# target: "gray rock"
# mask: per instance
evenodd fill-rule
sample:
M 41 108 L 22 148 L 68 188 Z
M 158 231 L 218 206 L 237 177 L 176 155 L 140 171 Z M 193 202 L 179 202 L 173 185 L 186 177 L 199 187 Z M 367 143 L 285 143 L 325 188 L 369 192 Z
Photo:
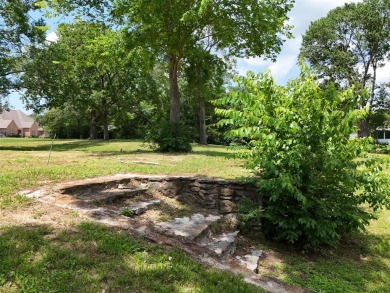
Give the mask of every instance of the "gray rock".
M 214 216 L 210 215 L 206 217 L 200 214 L 195 214 L 190 217 L 178 218 L 165 222 L 155 223 L 155 230 L 160 233 L 164 235 L 177 238 L 185 242 L 194 242 L 201 241 L 209 235 L 210 225 L 214 222 L 218 221 L 222 216 Z
M 221 200 L 220 203 L 220 211 L 222 214 L 238 212 L 238 208 L 236 204 L 235 205 L 232 201 L 226 200 Z
M 239 232 L 240 231 L 234 231 L 236 232 L 228 233 L 222 233 L 224 234 L 218 236 L 212 237 L 206 241 L 204 241 L 201 245 L 213 251 L 219 256 L 223 258 L 226 257 L 230 256 L 235 252 L 236 244 L 236 239 Z
M 236 257 L 242 265 L 253 271 L 257 273 L 258 271 L 258 267 L 259 259 L 261 256 L 263 252 L 260 250 L 255 250 L 250 254 L 244 255 L 243 257 L 239 257 L 239 256 Z
M 229 197 L 233 196 L 234 192 L 232 189 L 228 188 L 221 188 L 221 192 L 220 190 L 222 196 Z
M 226 221 L 235 226 L 237 226 L 239 222 L 239 214 L 237 213 L 231 213 L 227 214 L 224 214 L 223 216 L 223 220 Z

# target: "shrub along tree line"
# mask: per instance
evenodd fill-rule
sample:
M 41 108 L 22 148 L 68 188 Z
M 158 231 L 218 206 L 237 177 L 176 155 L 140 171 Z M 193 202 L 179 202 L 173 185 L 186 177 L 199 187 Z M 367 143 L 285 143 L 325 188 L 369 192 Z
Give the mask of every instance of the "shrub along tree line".
M 256 75 L 248 73 L 246 77 L 235 78 L 236 85 L 227 96 L 216 102 L 221 107 L 217 111 L 223 118 L 218 125 L 231 128 L 227 133 L 228 138 L 240 141 L 250 150 L 239 155 L 247 159 L 248 167 L 255 170 L 263 202 L 262 211 L 254 204 L 247 212 L 247 221 L 261 220 L 263 229 L 267 235 L 299 245 L 309 249 L 325 245 L 335 245 L 347 233 L 364 228 L 375 215 L 375 211 L 385 207 L 390 208 L 389 178 L 381 172 L 380 163 L 372 158 L 361 159 L 372 146 L 370 138 L 360 139 L 350 139 L 350 134 L 356 131 L 358 122 L 366 116 L 368 111 L 356 108 L 366 96 L 356 95 L 352 88 L 341 92 L 332 84 L 321 88 L 307 68 L 303 67 L 300 77 L 291 81 L 284 87 L 276 85 L 269 73 Z

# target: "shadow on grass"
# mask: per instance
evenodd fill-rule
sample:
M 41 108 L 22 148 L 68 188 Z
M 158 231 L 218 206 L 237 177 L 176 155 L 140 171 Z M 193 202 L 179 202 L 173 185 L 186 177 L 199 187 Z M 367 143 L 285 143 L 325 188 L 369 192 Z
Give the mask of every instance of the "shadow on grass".
M 163 155 L 169 157 L 183 156 L 200 155 L 214 157 L 219 157 L 228 158 L 226 159 L 234 158 L 234 156 L 231 152 L 225 151 L 217 151 L 209 150 L 211 151 L 203 150 L 197 150 L 187 153 L 165 152 L 160 152 L 150 149 L 136 149 L 138 150 L 128 151 L 124 150 L 112 151 L 94 151 L 92 155 L 94 156 L 109 157 L 123 155 L 149 154 L 156 154 Z
M 57 230 L 52 227 L 43 225 L 27 226 L 16 226 L 0 229 L 0 291 L 9 292 L 119 292 L 259 292 L 259 289 L 245 283 L 240 279 L 226 273 L 206 268 L 188 258 L 185 254 L 175 249 L 167 250 L 160 246 L 150 244 L 132 237 L 124 232 L 91 223 L 85 223 L 68 230 Z
M 90 148 L 88 147 L 93 147 L 105 145 L 109 142 L 98 140 L 80 140 L 78 141 L 70 141 L 72 142 L 66 141 L 63 142 L 59 141 L 54 141 L 52 151 L 57 152 L 65 151 L 78 150 L 76 149 L 83 150 Z M 21 143 L 17 143 L 19 144 L 13 146 L 7 145 L 0 146 L 0 151 L 50 151 L 52 144 L 50 141 L 47 141 L 47 144 L 42 144 L 34 146 L 24 145 Z
M 114 147 L 117 142 L 125 143 L 128 142 L 130 143 L 135 142 L 142 143 L 142 140 L 112 140 L 108 141 L 100 140 L 76 140 L 68 141 L 54 140 L 53 148 L 52 145 L 53 141 L 47 139 L 43 145 L 41 141 L 38 145 L 31 145 L 30 141 L 22 139 L 17 140 L 13 140 L 14 144 L 0 145 L 0 151 L 50 151 L 51 147 L 53 152 L 62 152 L 76 150 L 85 151 L 93 147 L 100 147 L 109 146 L 111 142 Z M 127 150 L 122 146 L 118 146 L 117 149 L 113 148 L 109 150 L 92 150 L 94 156 L 111 156 L 139 154 L 153 154 L 151 153 L 161 154 L 167 156 L 176 156 L 199 155 L 214 157 L 218 157 L 233 158 L 233 154 L 227 151 L 226 147 L 222 146 L 210 146 L 210 150 L 207 150 L 207 146 L 202 146 L 200 150 L 195 149 L 194 151 L 187 153 L 164 153 L 155 151 L 149 148 L 146 144 L 142 144 L 140 149 L 132 150 Z M 214 149 L 216 148 L 221 149 L 217 151 Z
M 234 158 L 234 154 L 225 150 L 224 151 L 220 150 L 222 151 L 203 150 L 201 151 L 196 151 L 193 153 L 206 156 L 217 157 Z

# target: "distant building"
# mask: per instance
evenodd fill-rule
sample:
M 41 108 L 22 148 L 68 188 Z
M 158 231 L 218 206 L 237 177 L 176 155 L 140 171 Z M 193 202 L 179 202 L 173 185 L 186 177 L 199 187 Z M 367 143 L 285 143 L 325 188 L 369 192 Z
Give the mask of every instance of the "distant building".
M 0 115 L 0 136 L 29 137 L 39 137 L 45 135 L 44 130 L 30 117 L 21 111 L 17 110 L 11 110 L 9 111 L 3 111 Z
M 376 130 L 376 139 L 378 143 L 390 143 L 390 128 L 382 128 L 378 127 Z

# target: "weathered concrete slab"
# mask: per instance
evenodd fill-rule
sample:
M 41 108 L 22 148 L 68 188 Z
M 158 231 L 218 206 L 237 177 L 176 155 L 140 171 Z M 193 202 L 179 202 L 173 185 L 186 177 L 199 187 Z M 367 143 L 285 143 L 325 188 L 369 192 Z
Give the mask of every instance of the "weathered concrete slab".
M 165 222 L 155 223 L 155 229 L 160 233 L 169 236 L 173 237 L 178 238 L 185 242 L 198 242 L 202 241 L 206 237 L 207 237 L 210 231 L 210 225 L 215 222 L 221 219 L 221 216 L 216 216 L 210 215 L 206 217 L 200 214 L 195 214 L 190 217 L 178 218 Z
M 258 268 L 259 260 L 263 252 L 260 250 L 255 250 L 251 253 L 243 256 L 244 257 L 236 256 L 236 258 L 239 262 L 241 264 L 246 267 L 250 270 L 254 272 L 258 273 Z
M 219 256 L 223 258 L 225 258 L 230 256 L 235 252 L 236 246 L 236 239 L 239 232 L 240 231 L 237 231 L 229 233 L 224 233 L 220 235 L 211 237 L 202 243 L 200 245 L 204 246 L 213 251 Z

